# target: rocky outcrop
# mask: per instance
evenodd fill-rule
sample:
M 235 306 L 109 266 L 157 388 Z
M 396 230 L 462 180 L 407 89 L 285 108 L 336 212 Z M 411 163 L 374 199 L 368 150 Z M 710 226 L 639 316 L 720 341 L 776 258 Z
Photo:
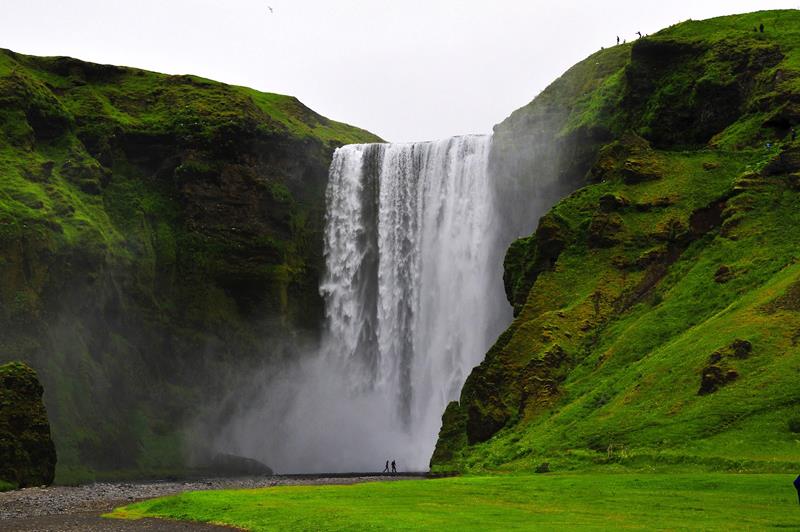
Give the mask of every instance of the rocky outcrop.
M 0 365 L 0 480 L 21 488 L 32 486 L 49 485 L 54 479 L 56 460 L 56 451 L 52 439 L 46 410 L 42 400 L 43 389 L 34 370 L 22 363 L 17 362 Z
M 531 237 L 513 242 L 507 251 L 504 263 L 504 284 L 507 297 L 514 307 L 514 315 L 518 314 L 524 304 L 529 291 L 539 274 L 554 267 L 561 252 L 570 240 L 571 236 L 566 223 L 554 215 L 548 215 L 541 218 L 535 233 Z

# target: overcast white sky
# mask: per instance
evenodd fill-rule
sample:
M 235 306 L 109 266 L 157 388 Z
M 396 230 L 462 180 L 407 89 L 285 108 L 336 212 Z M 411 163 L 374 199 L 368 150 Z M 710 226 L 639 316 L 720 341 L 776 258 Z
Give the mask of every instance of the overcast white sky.
M 589 1 L 563 0 L 177 0 L 0 0 L 0 47 L 37 55 L 66 55 L 97 62 L 127 65 L 176 74 L 188 73 L 266 91 L 295 95 L 315 110 L 331 118 L 364 127 L 391 141 L 427 140 L 459 134 L 491 132 L 491 127 L 528 101 L 574 63 L 603 46 L 613 45 L 616 35 L 631 40 L 637 30 L 647 34 L 679 21 L 764 9 L 800 7 L 800 0 L 617 0 Z

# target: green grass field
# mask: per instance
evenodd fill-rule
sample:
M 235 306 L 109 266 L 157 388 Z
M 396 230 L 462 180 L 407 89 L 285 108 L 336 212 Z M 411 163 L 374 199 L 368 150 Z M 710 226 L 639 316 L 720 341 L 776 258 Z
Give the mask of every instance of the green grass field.
M 128 519 L 153 517 L 223 524 L 250 530 L 310 530 L 419 529 L 444 530 L 584 529 L 595 530 L 627 529 L 712 530 L 783 528 L 800 530 L 800 507 L 792 483 L 794 475 L 762 474 L 745 475 L 729 474 L 583 474 L 483 476 L 370 483 L 347 486 L 294 486 L 252 490 L 192 492 L 143 502 L 115 510 L 109 517 Z

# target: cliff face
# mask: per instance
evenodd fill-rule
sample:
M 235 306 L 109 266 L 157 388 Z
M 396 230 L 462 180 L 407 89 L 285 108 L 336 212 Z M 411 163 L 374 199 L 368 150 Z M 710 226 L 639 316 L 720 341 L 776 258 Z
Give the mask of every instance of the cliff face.
M 0 366 L 0 489 L 5 484 L 10 487 L 25 487 L 49 484 L 54 480 L 56 455 L 46 411 L 42 399 L 43 390 L 35 372 L 23 363 L 10 363 Z
M 322 231 L 327 171 L 333 149 L 340 144 L 380 140 L 368 132 L 328 120 L 289 97 L 229 86 L 191 76 L 168 76 L 140 70 L 87 63 L 68 58 L 37 58 L 0 50 L 0 360 L 24 360 L 40 371 L 60 458 L 59 473 L 66 480 L 88 478 L 102 470 L 163 470 L 183 465 L 180 427 L 219 391 L 232 367 L 242 368 L 264 356 L 281 356 L 269 341 L 300 330 L 316 333 L 323 309 L 317 289 L 322 263 Z
M 505 263 L 506 291 L 517 317 L 465 383 L 459 402 L 449 404 L 431 466 L 439 470 L 532 469 L 546 461 L 553 470 L 609 463 L 637 468 L 682 463 L 709 468 L 765 470 L 799 464 L 800 389 L 795 382 L 800 368 L 798 286 L 800 147 L 790 128 L 800 129 L 800 14 L 796 11 L 773 11 L 680 24 L 631 44 L 602 51 L 583 61 L 496 129 L 498 180 L 510 176 L 520 185 L 557 175 L 575 190 L 540 220 L 534 233 L 511 244 Z M 766 32 L 752 31 L 763 22 Z

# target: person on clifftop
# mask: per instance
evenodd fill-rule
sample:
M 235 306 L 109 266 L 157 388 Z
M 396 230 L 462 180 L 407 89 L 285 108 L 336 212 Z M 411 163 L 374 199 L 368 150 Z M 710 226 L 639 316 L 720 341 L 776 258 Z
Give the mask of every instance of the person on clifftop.
M 391 466 L 391 472 L 393 473 L 397 473 L 396 466 L 396 462 L 393 460 L 392 459 Z
M 387 460 L 385 464 L 385 467 L 383 471 L 381 472 L 385 473 L 388 473 L 389 471 L 389 461 Z

